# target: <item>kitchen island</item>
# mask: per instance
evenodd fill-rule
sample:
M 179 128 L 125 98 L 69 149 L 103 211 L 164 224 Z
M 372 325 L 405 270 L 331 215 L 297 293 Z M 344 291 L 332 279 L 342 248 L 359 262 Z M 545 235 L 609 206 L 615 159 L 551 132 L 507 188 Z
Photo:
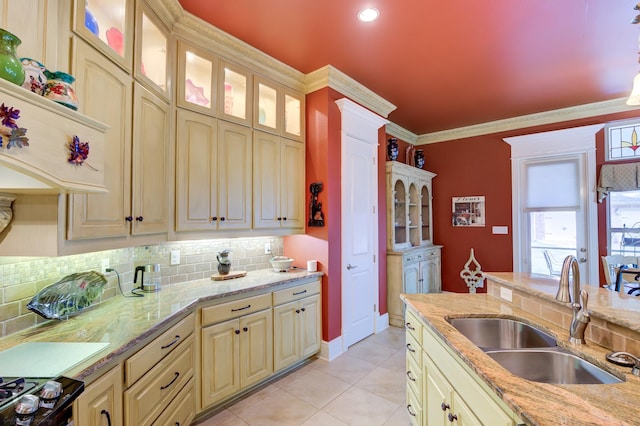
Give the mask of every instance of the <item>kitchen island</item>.
M 465 366 L 488 393 L 513 414 L 514 424 L 520 421 L 532 425 L 611 425 L 638 424 L 640 413 L 637 400 L 640 378 L 631 374 L 631 369 L 614 365 L 605 361 L 605 355 L 613 350 L 625 350 L 638 355 L 638 331 L 640 315 L 640 300 L 593 286 L 582 285 L 589 293 L 589 310 L 593 319 L 587 329 L 587 345 L 574 346 L 568 342 L 570 317 L 569 308 L 554 300 L 558 285 L 557 279 L 526 274 L 510 273 L 487 273 L 488 294 L 418 294 L 401 296 L 410 312 L 416 315 L 426 331 L 434 335 L 448 352 Z M 598 385 L 558 385 L 533 382 L 514 376 L 496 362 L 454 328 L 446 319 L 466 316 L 481 316 L 517 319 L 538 326 L 556 338 L 559 346 L 591 362 L 622 379 L 622 383 Z M 444 359 L 433 359 L 436 365 Z M 425 346 L 425 353 L 434 352 Z M 471 410 L 478 409 L 471 404 Z

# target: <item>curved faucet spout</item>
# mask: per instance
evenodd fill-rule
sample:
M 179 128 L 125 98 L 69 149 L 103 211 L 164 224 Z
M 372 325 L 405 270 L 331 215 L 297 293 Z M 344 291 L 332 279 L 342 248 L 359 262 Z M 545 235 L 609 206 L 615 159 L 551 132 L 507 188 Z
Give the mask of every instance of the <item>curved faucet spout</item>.
M 561 271 L 558 291 L 556 295 L 556 300 L 566 303 L 571 303 L 571 296 L 569 292 L 569 273 L 571 272 L 573 279 L 573 297 L 577 302 L 580 292 L 579 264 L 575 256 L 570 255 L 564 259 Z

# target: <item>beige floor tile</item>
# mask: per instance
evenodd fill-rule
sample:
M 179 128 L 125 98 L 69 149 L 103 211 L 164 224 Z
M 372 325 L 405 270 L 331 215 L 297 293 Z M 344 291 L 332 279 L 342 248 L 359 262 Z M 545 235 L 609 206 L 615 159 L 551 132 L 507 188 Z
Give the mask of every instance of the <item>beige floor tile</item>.
M 360 388 L 366 390 L 384 398 L 396 404 L 404 403 L 406 399 L 406 382 L 404 374 L 382 367 L 378 367 L 358 381 L 355 385 Z
M 304 401 L 281 389 L 277 388 L 276 390 L 270 393 L 263 398 L 251 404 L 245 404 L 241 407 L 238 407 L 239 403 L 227 409 L 251 426 L 299 426 L 307 420 L 317 412 L 316 408 Z
M 315 361 L 300 368 L 284 376 L 273 383 L 276 387 L 282 388 L 291 382 L 297 380 L 312 371 L 315 371 L 317 366 L 316 364 L 326 363 L 325 361 L 315 360 Z
M 347 424 L 342 422 L 339 420 L 319 410 L 317 413 L 304 423 L 303 422 L 302 426 L 347 426 Z
M 411 425 L 411 422 L 408 413 L 407 413 L 405 404 L 401 404 L 396 411 L 387 422 L 384 423 L 384 426 L 407 426 Z
M 367 338 L 366 341 L 370 341 L 382 345 L 386 345 L 395 349 L 405 346 L 405 330 L 402 328 L 392 326 L 379 333 L 373 335 Z
M 363 389 L 353 386 L 339 396 L 326 406 L 322 411 L 350 425 L 361 426 L 379 426 L 384 424 L 396 411 L 398 405 Z
M 258 390 L 250 394 L 237 402 L 233 405 L 227 408 L 232 412 L 235 413 L 242 410 L 246 407 L 250 407 L 257 403 L 278 389 L 274 384 L 270 384 L 265 387 Z
M 376 365 L 370 363 L 358 358 L 348 356 L 344 353 L 330 362 L 326 362 L 317 365 L 316 370 L 333 376 L 341 380 L 352 384 L 356 382 L 367 374 L 375 369 Z
M 390 370 L 403 374 L 406 372 L 406 351 L 403 349 L 397 351 L 386 360 L 381 366 Z
M 248 424 L 236 416 L 228 410 L 225 410 L 212 417 L 198 424 L 198 426 L 248 426 Z
M 366 361 L 377 366 L 382 364 L 398 351 L 398 348 L 393 348 L 370 341 L 367 339 L 358 343 L 349 348 L 344 355 Z
M 280 388 L 305 401 L 319 409 L 323 407 L 351 386 L 350 384 L 330 375 L 317 371 L 312 371 L 288 383 Z

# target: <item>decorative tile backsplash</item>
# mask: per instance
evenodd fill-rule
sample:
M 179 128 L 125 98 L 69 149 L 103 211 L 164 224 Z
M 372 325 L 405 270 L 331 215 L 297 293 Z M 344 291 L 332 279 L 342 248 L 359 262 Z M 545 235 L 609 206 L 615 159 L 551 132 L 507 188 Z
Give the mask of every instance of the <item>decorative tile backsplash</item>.
M 35 325 L 46 320 L 26 309 L 26 305 L 39 290 L 58 281 L 65 276 L 74 273 L 92 270 L 102 271 L 103 260 L 119 273 L 123 292 L 129 292 L 133 288 L 134 268 L 139 265 L 150 263 L 157 263 L 161 265 L 161 285 L 177 285 L 189 281 L 208 278 L 217 271 L 216 253 L 228 248 L 233 270 L 243 270 L 250 271 L 269 268 L 269 258 L 283 253 L 283 239 L 279 237 L 262 237 L 256 238 L 221 239 L 166 243 L 159 245 L 135 247 L 52 258 L 10 257 L 0 257 L 0 338 Z M 107 273 L 108 282 L 101 300 L 105 300 L 120 294 L 117 285 L 117 274 Z M 170 265 L 171 251 L 180 251 L 180 264 Z M 265 246 L 269 242 L 272 254 L 265 254 Z

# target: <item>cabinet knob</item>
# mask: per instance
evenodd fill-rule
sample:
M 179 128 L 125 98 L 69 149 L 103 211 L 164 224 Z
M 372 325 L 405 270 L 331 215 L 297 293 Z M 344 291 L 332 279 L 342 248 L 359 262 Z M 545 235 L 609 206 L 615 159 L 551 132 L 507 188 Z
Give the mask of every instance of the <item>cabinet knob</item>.
M 301 311 L 304 312 L 306 311 L 306 308 L 302 307 L 304 308 L 301 308 Z
M 243 330 L 244 332 L 248 332 L 248 328 L 246 327 L 244 327 Z
M 220 220 L 221 221 L 225 221 L 225 217 L 221 217 Z
M 138 216 L 137 218 L 136 216 L 136 221 L 141 222 L 143 221 L 143 217 L 142 216 Z
M 448 411 L 446 410 L 450 409 L 450 405 L 448 404 L 445 403 L 447 402 L 443 402 L 442 401 L 441 406 L 442 411 Z
M 298 313 L 299 315 L 300 311 L 299 309 L 298 309 L 296 309 L 296 313 Z
M 125 217 L 125 219 L 127 222 L 131 222 L 133 221 L 133 217 L 132 216 L 129 216 Z
M 235 330 L 235 334 L 238 334 L 236 335 L 240 334 L 240 330 Z
M 283 220 L 286 221 L 287 219 L 287 217 L 283 217 Z
M 277 221 L 281 221 L 283 219 L 281 217 L 277 217 Z
M 211 219 L 213 220 L 211 221 L 217 221 L 218 220 L 217 216 L 213 216 Z
M 458 419 L 456 414 L 448 413 L 448 420 L 452 423 Z

